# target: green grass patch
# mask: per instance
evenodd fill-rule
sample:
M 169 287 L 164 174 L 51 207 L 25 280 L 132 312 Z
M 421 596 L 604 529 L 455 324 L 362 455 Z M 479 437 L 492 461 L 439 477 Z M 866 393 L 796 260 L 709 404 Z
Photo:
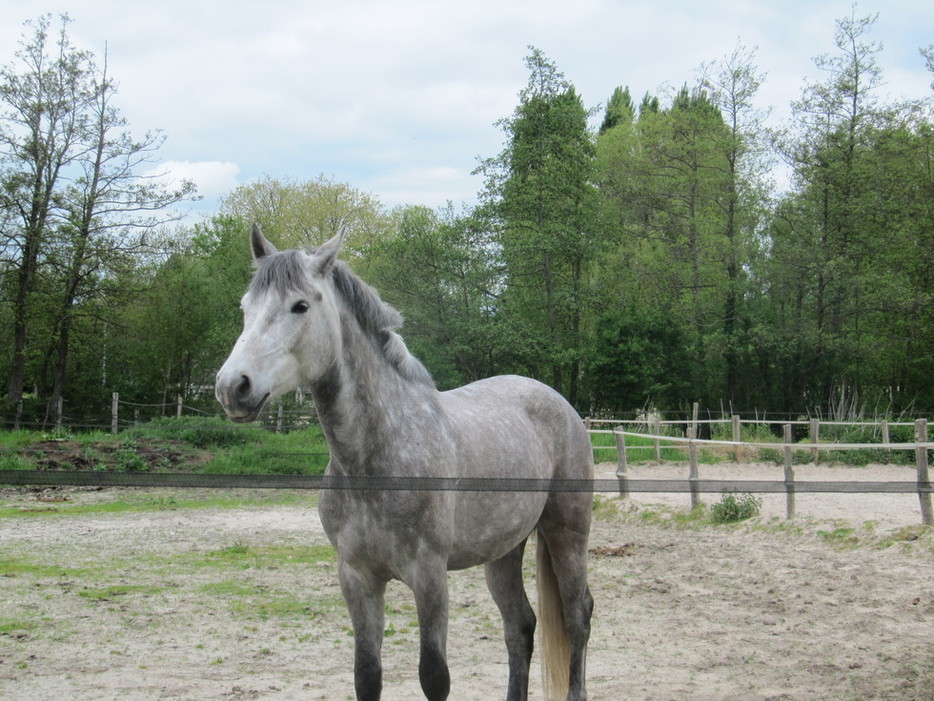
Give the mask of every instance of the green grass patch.
M 46 564 L 15 557 L 0 557 L 0 577 L 15 578 L 21 577 L 43 579 L 69 579 L 86 577 L 92 575 L 92 570 L 84 568 L 64 567 L 60 565 Z
M 32 620 L 8 619 L 0 618 L 0 636 L 19 637 L 30 634 L 39 627 L 39 622 Z
M 287 620 L 303 620 L 320 617 L 343 605 L 342 597 L 336 594 L 324 596 L 316 595 L 309 592 L 308 597 L 300 597 L 287 592 L 271 590 L 263 586 L 241 579 L 225 579 L 201 585 L 198 591 L 209 598 L 223 600 L 231 614 L 241 619 L 267 621 L 272 619 Z
M 17 431 L 0 431 L 0 470 L 51 470 L 125 472 L 185 472 L 189 473 L 317 475 L 323 473 L 328 461 L 328 448 L 320 427 L 314 426 L 284 434 L 275 434 L 256 426 L 241 426 L 219 418 L 182 417 L 158 419 L 115 435 L 100 432 L 59 436 L 41 432 Z
M 195 417 L 167 418 L 163 417 L 123 431 L 120 436 L 132 441 L 148 440 L 174 441 L 198 448 L 206 449 L 229 448 L 262 441 L 268 433 L 259 426 L 235 424 L 219 417 Z
M 241 569 L 279 567 L 287 565 L 314 565 L 320 562 L 336 562 L 336 550 L 329 545 L 313 546 L 292 545 L 255 547 L 236 543 L 222 549 L 192 556 L 193 564 L 209 567 Z
M 827 530 L 818 530 L 817 535 L 827 542 L 837 547 L 843 548 L 854 547 L 860 544 L 860 539 L 856 532 L 856 528 L 849 526 L 840 526 Z
M 596 463 L 618 462 L 618 452 L 615 434 L 591 433 L 591 443 L 594 448 L 594 459 Z M 655 460 L 654 443 L 652 439 L 643 438 L 635 436 L 626 436 L 627 460 L 632 463 L 650 462 Z M 660 439 L 660 452 L 661 460 L 665 462 L 680 462 L 688 460 L 686 446 L 680 447 L 676 443 Z
M 294 490 L 225 490 L 218 491 L 166 489 L 154 492 L 115 490 L 104 492 L 94 502 L 83 503 L 72 501 L 66 496 L 60 501 L 49 503 L 31 503 L 16 505 L 0 506 L 0 518 L 37 518 L 65 516 L 107 514 L 209 508 L 234 508 L 246 506 L 313 505 L 316 501 L 316 495 Z

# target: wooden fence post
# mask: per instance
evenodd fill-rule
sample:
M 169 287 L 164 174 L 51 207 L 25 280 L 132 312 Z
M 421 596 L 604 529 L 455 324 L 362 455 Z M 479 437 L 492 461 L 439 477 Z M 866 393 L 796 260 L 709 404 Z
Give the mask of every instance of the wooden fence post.
M 283 429 L 283 422 L 284 412 L 283 405 L 281 402 L 278 407 L 277 415 L 276 430 L 276 434 L 281 434 Z
M 925 445 L 916 449 L 918 495 L 919 497 L 922 521 L 923 525 L 934 525 L 934 512 L 932 508 L 931 493 L 927 491 L 921 491 L 930 484 L 929 478 L 928 449 Z M 915 439 L 917 443 L 922 444 L 928 442 L 928 432 L 927 419 L 917 419 L 915 423 Z
M 619 492 L 621 497 L 625 498 L 629 496 L 628 483 L 628 463 L 625 446 L 625 437 L 621 431 L 617 429 L 614 432 L 617 448 L 617 469 L 616 473 L 619 484 Z
M 17 402 L 14 426 L 15 431 L 20 429 L 23 408 L 23 400 L 21 399 Z
M 741 440 L 741 427 L 739 415 L 731 415 L 732 431 L 732 439 L 734 443 L 739 443 Z M 734 446 L 734 462 L 740 462 L 740 446 Z
M 813 418 L 810 421 L 810 442 L 813 444 L 819 444 L 819 419 Z M 819 464 L 819 449 L 816 448 L 812 448 L 812 460 L 814 465 Z
M 119 393 L 113 391 L 112 396 L 112 404 L 111 427 L 111 432 L 115 435 L 118 431 L 119 396 Z
M 694 510 L 699 505 L 700 501 L 698 487 L 698 482 L 699 478 L 697 449 L 695 440 L 697 433 L 696 424 L 690 429 L 689 452 L 689 459 L 690 463 L 689 470 L 689 481 L 691 500 L 691 509 Z
M 888 420 L 881 420 L 881 436 L 883 444 L 890 444 L 890 435 L 889 424 Z
M 786 493 L 786 519 L 790 520 L 795 518 L 795 493 L 792 444 L 792 427 L 790 423 L 786 423 L 783 427 L 784 439 L 785 447 L 783 448 L 784 458 L 784 477 Z
M 652 422 L 652 432 L 655 436 L 659 436 L 661 433 L 661 420 L 658 416 L 654 416 Z M 660 440 L 657 438 L 653 440 L 654 453 L 656 462 L 661 462 Z
M 183 407 L 183 399 L 181 395 L 177 395 L 177 403 L 176 418 L 180 419 L 182 417 Z

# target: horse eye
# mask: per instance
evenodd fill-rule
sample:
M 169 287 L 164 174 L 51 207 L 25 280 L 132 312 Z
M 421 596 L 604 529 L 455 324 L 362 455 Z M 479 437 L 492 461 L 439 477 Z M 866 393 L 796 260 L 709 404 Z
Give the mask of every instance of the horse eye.
M 302 301 L 298 301 L 293 305 L 291 309 L 291 313 L 298 314 L 303 314 L 307 312 L 309 308 L 308 302 Z

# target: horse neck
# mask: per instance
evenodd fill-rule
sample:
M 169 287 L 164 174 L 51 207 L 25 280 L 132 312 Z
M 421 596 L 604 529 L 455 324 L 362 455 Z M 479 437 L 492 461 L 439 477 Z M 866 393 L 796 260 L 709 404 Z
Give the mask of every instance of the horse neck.
M 342 319 L 342 354 L 325 375 L 312 385 L 312 393 L 320 422 L 327 438 L 332 457 L 332 469 L 350 474 L 375 473 L 386 463 L 392 445 L 397 444 L 404 430 L 403 417 L 438 411 L 437 390 L 433 387 L 406 379 L 395 369 L 353 318 L 345 315 Z

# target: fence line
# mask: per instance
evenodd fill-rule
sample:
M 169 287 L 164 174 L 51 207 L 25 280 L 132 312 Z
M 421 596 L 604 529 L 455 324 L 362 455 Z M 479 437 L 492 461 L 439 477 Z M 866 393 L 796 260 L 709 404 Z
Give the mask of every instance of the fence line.
M 744 419 L 736 415 L 738 422 L 742 424 L 759 425 L 809 425 L 813 421 L 818 421 L 823 425 L 852 426 L 879 426 L 883 423 L 888 423 L 889 426 L 913 426 L 913 421 L 853 421 L 814 419 L 781 420 L 777 419 Z M 710 419 L 660 419 L 656 421 L 652 419 L 645 420 L 641 419 L 607 419 L 589 418 L 588 420 L 593 424 L 628 425 L 643 424 L 675 425 L 682 426 L 693 424 L 713 424 L 730 423 L 734 420 L 730 418 Z
M 588 418 L 584 420 L 590 434 L 614 434 L 618 459 L 617 478 L 620 494 L 624 496 L 634 490 L 635 482 L 628 478 L 627 450 L 654 450 L 656 460 L 661 461 L 661 443 L 686 445 L 689 459 L 688 489 L 693 507 L 699 503 L 699 493 L 715 482 L 699 478 L 698 448 L 706 446 L 732 448 L 734 460 L 738 462 L 741 448 L 749 447 L 780 450 L 784 460 L 784 481 L 780 483 L 759 483 L 756 488 L 762 490 L 765 484 L 778 484 L 786 494 L 786 516 L 793 519 L 795 510 L 794 494 L 798 491 L 810 491 L 800 482 L 795 482 L 793 452 L 804 448 L 811 451 L 814 464 L 818 464 L 820 451 L 873 449 L 878 450 L 915 450 L 917 475 L 916 488 L 920 502 L 922 523 L 934 526 L 929 476 L 928 451 L 934 448 L 934 443 L 928 441 L 926 418 L 908 422 L 882 420 L 876 422 L 809 419 L 779 422 L 766 419 L 743 419 L 735 414 L 728 419 L 699 419 L 696 403 L 691 418 L 682 420 L 663 420 L 659 417 L 634 421 Z M 203 410 L 185 405 L 181 396 L 171 403 L 138 403 L 122 400 L 115 391 L 112 395 L 110 430 L 117 434 L 122 426 L 139 425 L 139 408 L 174 408 L 176 418 L 181 418 L 186 410 L 203 415 L 213 415 Z M 882 435 L 882 443 L 829 443 L 819 441 L 820 426 L 841 426 L 880 427 Z M 314 412 L 312 406 L 286 411 L 281 401 L 276 408 L 275 419 L 270 422 L 277 432 L 307 425 Z M 775 424 L 783 426 L 783 442 L 742 442 L 740 428 L 742 424 Z M 733 440 L 702 439 L 697 437 L 699 425 L 731 424 Z M 915 442 L 890 442 L 889 427 L 915 426 Z M 806 445 L 792 443 L 792 426 L 808 425 L 810 440 Z M 661 434 L 661 426 L 687 426 L 687 436 L 667 436 Z M 651 426 L 652 432 L 646 433 L 621 430 L 618 426 L 635 425 Z M 120 406 L 134 408 L 134 418 L 131 422 L 120 416 Z M 299 424 L 284 425 L 285 414 L 301 416 L 305 420 Z M 626 436 L 650 440 L 650 445 L 626 445 Z M 648 480 L 658 486 L 657 490 L 643 486 L 639 491 L 668 491 L 660 480 Z M 613 449 L 613 446 L 594 446 L 594 450 Z M 593 428 L 594 425 L 611 425 L 612 429 Z M 61 411 L 57 428 L 61 428 Z M 104 428 L 89 425 L 84 428 Z
M 629 491 L 627 450 L 654 450 L 659 461 L 661 442 L 687 444 L 689 463 L 688 483 L 692 486 L 690 490 L 692 509 L 699 505 L 700 482 L 698 453 L 698 446 L 721 446 L 734 448 L 734 460 L 738 462 L 738 452 L 741 447 L 767 448 L 781 450 L 783 457 L 784 489 L 786 496 L 786 519 L 793 519 L 795 515 L 795 493 L 801 490 L 802 483 L 795 481 L 793 452 L 798 445 L 792 442 L 792 422 L 783 423 L 783 443 L 752 443 L 739 440 L 726 441 L 696 438 L 696 426 L 690 428 L 688 437 L 664 436 L 659 433 L 644 433 L 631 431 L 594 429 L 589 427 L 595 422 L 587 419 L 588 432 L 592 434 L 612 434 L 616 437 L 617 463 L 616 474 L 620 484 L 620 494 L 625 497 Z M 881 443 L 817 443 L 818 432 L 811 422 L 811 441 L 805 447 L 813 452 L 813 463 L 817 464 L 819 451 L 872 449 L 895 450 L 911 450 L 915 452 L 916 464 L 916 481 L 915 490 L 918 494 L 922 524 L 934 526 L 934 511 L 932 507 L 928 457 L 928 451 L 934 449 L 934 443 L 928 440 L 928 419 L 918 419 L 911 424 L 915 429 L 915 442 L 890 443 L 887 439 Z M 652 441 L 650 445 L 626 445 L 626 436 Z M 738 417 L 734 416 L 731 421 L 734 427 L 734 438 L 739 436 L 735 429 Z

